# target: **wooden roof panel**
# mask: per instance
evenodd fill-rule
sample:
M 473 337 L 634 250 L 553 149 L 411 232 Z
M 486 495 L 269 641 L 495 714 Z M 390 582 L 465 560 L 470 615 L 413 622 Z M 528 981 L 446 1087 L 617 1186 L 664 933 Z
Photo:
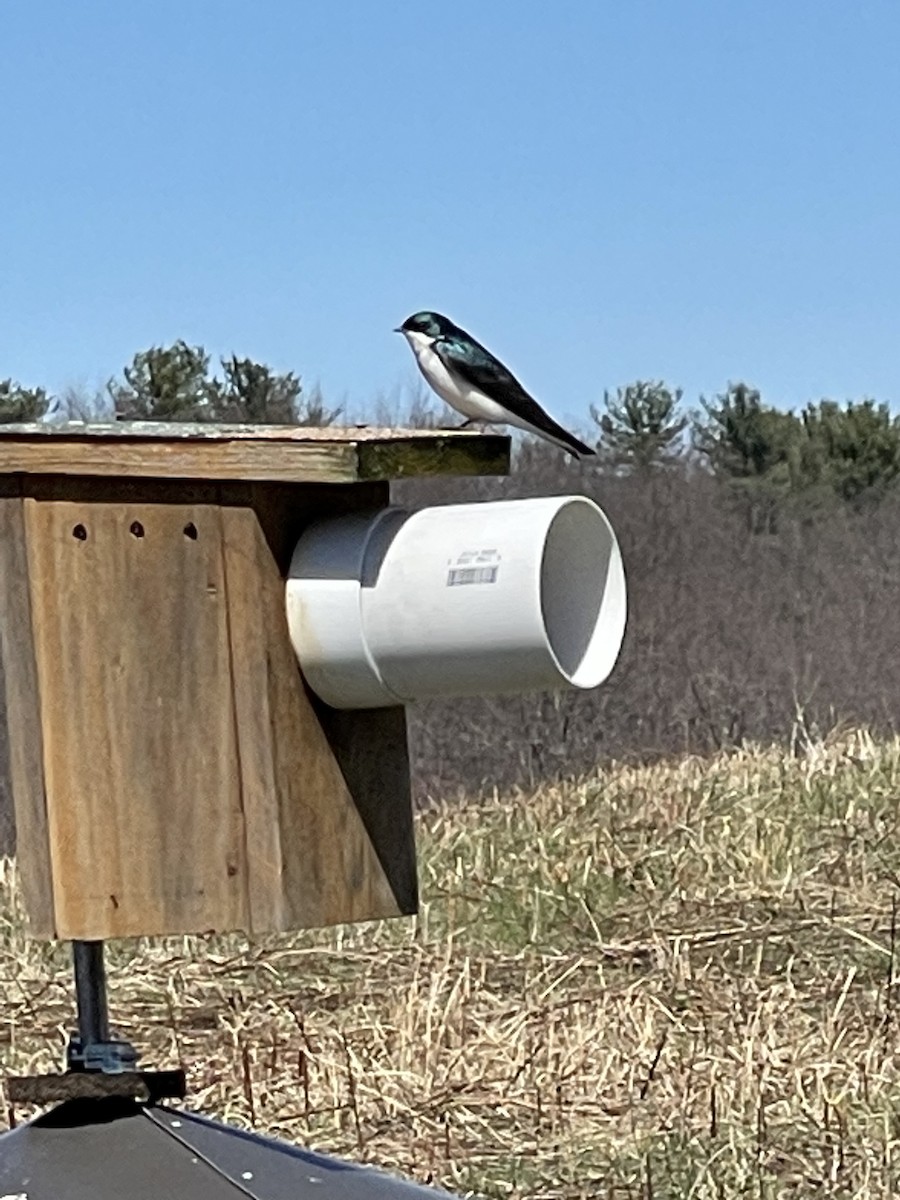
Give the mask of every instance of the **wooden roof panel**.
M 358 426 L 314 428 L 308 427 L 136 422 L 88 424 L 81 423 L 0 425 L 0 475 L 18 473 L 87 476 L 338 483 L 432 475 L 479 475 L 506 474 L 509 469 L 509 438 L 503 435 L 454 430 L 421 430 Z

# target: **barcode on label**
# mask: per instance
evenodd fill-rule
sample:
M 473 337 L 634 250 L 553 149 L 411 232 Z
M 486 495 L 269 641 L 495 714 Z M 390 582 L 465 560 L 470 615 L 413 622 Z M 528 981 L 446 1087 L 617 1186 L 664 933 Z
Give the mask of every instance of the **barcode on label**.
M 487 566 L 452 567 L 448 570 L 447 586 L 458 586 L 476 584 L 488 584 L 496 582 L 498 574 L 498 564 Z

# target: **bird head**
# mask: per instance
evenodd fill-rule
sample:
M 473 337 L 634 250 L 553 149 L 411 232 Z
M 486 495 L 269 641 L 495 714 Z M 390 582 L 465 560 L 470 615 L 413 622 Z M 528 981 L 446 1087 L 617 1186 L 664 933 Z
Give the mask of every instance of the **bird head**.
M 410 316 L 394 331 L 406 335 L 417 334 L 429 339 L 435 339 L 452 334 L 456 329 L 453 323 L 446 317 L 432 311 L 420 311 Z

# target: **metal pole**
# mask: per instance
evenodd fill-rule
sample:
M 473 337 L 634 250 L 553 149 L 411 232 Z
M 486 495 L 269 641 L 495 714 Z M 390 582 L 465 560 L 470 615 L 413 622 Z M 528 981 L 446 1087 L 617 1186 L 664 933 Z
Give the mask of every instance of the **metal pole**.
M 102 941 L 76 941 L 72 942 L 74 966 L 78 1028 L 82 1048 L 110 1041 L 106 986 L 106 978 Z

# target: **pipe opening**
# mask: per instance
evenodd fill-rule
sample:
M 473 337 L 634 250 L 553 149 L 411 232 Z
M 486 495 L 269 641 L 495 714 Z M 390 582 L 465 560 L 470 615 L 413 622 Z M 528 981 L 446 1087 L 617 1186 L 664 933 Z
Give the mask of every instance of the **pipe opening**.
M 583 688 L 596 687 L 610 672 L 618 654 L 624 628 L 625 610 L 624 579 L 618 550 L 610 526 L 594 505 L 575 498 L 555 515 L 547 532 L 540 571 L 541 609 L 548 643 L 561 671 L 570 683 Z

